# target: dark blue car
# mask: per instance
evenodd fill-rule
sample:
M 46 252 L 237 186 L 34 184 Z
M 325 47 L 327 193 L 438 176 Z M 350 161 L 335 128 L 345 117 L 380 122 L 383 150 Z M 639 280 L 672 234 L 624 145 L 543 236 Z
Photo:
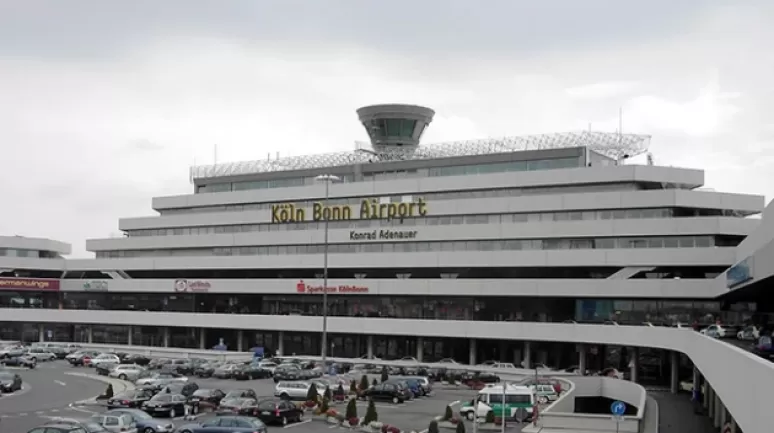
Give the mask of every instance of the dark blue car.
M 139 433 L 172 433 L 174 426 L 170 421 L 156 419 L 144 411 L 139 409 L 127 408 L 120 408 L 107 411 L 108 414 L 124 414 L 132 417 Z
M 244 416 L 218 416 L 199 423 L 194 423 L 181 426 L 175 431 L 178 433 L 267 433 L 267 428 L 265 424 L 256 418 Z

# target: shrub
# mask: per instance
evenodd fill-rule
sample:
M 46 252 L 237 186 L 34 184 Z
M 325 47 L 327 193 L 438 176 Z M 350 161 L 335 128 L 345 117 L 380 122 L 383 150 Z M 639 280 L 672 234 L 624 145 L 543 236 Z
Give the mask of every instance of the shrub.
M 330 407 L 329 406 L 329 400 L 327 397 L 323 397 L 322 401 L 319 407 L 320 413 L 327 413 Z
M 492 424 L 496 423 L 495 422 L 495 416 L 494 411 L 491 410 L 487 412 L 485 419 L 485 423 Z
M 451 420 L 453 417 L 453 412 L 451 407 L 447 405 L 445 409 L 445 414 L 444 412 L 443 420 Z
M 439 433 L 439 428 L 438 423 L 436 420 L 432 420 L 429 425 L 427 431 L 427 433 Z
M 374 386 L 378 385 L 377 379 L 374 378 L 372 382 L 372 386 Z
M 368 425 L 372 422 L 378 421 L 378 416 L 375 405 L 373 400 L 372 398 L 369 402 L 364 419 L 364 425 Z
M 386 369 L 383 369 L 381 375 L 381 381 L 382 383 L 386 382 L 389 378 L 389 374 L 387 373 Z
M 319 394 L 317 390 L 317 388 L 313 383 L 309 388 L 307 393 L 306 400 L 308 401 L 317 402 L 318 400 Z
M 349 420 L 358 418 L 356 402 L 353 398 L 349 402 L 346 409 L 346 419 Z M 351 421 L 350 424 L 352 424 Z
M 360 391 L 364 391 L 368 389 L 369 388 L 369 384 L 367 375 L 363 375 L 361 378 L 360 385 Z
M 466 430 L 465 427 L 464 423 L 461 423 L 461 422 L 456 425 L 456 433 L 465 433 Z
M 324 399 L 328 399 L 330 401 L 332 398 L 332 392 L 330 388 L 331 387 L 326 386 L 323 396 Z
M 345 394 L 343 386 L 340 382 L 337 388 L 334 393 L 335 396 L 344 396 Z
M 350 383 L 349 391 L 353 394 L 357 394 L 358 390 L 358 388 L 357 381 L 354 379 L 352 379 Z
M 455 377 L 453 375 L 449 375 L 447 378 L 447 380 L 448 384 L 453 385 L 455 384 Z

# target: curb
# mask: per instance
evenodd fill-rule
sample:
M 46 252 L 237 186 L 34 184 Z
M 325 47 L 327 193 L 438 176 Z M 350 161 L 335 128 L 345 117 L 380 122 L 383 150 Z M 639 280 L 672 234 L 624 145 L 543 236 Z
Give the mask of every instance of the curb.
M 112 385 L 114 389 L 114 394 L 135 389 L 135 385 L 130 382 L 103 376 L 77 372 L 67 372 L 66 375 L 91 379 Z M 73 403 L 77 405 L 102 405 L 104 402 L 97 400 L 96 396 L 89 399 L 81 400 Z

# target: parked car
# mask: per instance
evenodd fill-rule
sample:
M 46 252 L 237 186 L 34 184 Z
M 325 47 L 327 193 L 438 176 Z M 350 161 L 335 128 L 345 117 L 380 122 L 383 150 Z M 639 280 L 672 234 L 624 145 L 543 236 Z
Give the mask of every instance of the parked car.
M 273 378 L 275 383 L 279 383 L 281 381 L 286 381 L 301 380 L 301 375 L 302 369 L 298 365 L 294 364 L 281 364 L 275 368 Z
M 224 392 L 218 389 L 202 389 L 200 388 L 193 392 L 193 393 L 188 399 L 189 403 L 193 406 L 199 405 L 202 406 L 217 407 L 225 396 Z
M 89 421 L 100 425 L 112 433 L 137 433 L 137 427 L 132 417 L 124 414 L 112 414 L 106 413 L 104 414 L 97 414 L 92 416 Z
M 121 360 L 121 364 L 132 364 L 140 366 L 146 366 L 152 361 L 149 357 L 137 354 L 129 355 Z
M 206 378 L 212 377 L 214 371 L 223 364 L 219 362 L 209 362 L 200 365 L 194 369 L 194 373 L 193 374 L 199 377 Z
M 275 389 L 274 396 L 286 400 L 305 400 L 311 386 L 317 386 L 318 395 L 322 395 L 325 391 L 325 388 L 322 384 L 304 381 L 282 381 L 276 384 Z
M 7 393 L 21 390 L 23 382 L 20 375 L 9 371 L 0 371 L 0 393 Z
M 257 406 L 257 401 L 253 398 L 230 398 L 228 399 L 224 398 L 220 403 L 217 409 L 216 413 L 220 415 L 224 414 L 245 415 L 251 416 L 256 414 Z
M 141 408 L 144 403 L 152 398 L 154 394 L 151 390 L 135 389 L 136 390 L 127 391 L 120 393 L 111 398 L 107 402 L 108 409 L 121 408 Z
M 84 362 L 84 364 L 92 367 L 96 367 L 102 364 L 113 364 L 117 365 L 120 364 L 120 359 L 117 355 L 113 354 L 105 353 L 101 353 L 95 357 L 91 358 L 89 363 Z
M 120 414 L 130 416 L 133 420 L 139 433 L 171 433 L 174 429 L 174 424 L 170 422 L 164 422 L 154 418 L 149 414 L 139 409 L 120 408 L 108 411 L 106 414 Z
M 130 364 L 120 364 L 113 367 L 109 372 L 108 376 L 115 378 L 122 379 L 120 380 L 136 381 L 142 373 L 142 372 L 146 371 L 144 368 L 138 365 Z
M 32 430 L 27 433 L 111 433 L 101 425 L 91 420 L 82 421 L 73 419 L 63 418 L 56 417 L 43 425 Z
M 740 340 L 745 340 L 754 341 L 760 338 L 760 331 L 758 327 L 752 325 L 745 327 L 738 332 L 736 338 Z
M 757 343 L 753 345 L 751 351 L 755 354 L 766 359 L 770 359 L 774 358 L 774 345 L 772 342 L 772 337 L 768 336 L 763 336 L 758 339 Z
M 390 401 L 395 404 L 402 403 L 406 400 L 406 394 L 404 389 L 400 387 L 400 385 L 393 383 L 380 383 L 364 391 L 364 397 L 376 401 Z
M 96 373 L 101 376 L 108 376 L 113 369 L 120 364 L 109 362 L 103 362 L 94 366 Z
M 181 415 L 185 414 L 187 398 L 180 394 L 159 393 L 143 404 L 142 409 L 153 416 L 164 415 L 174 418 L 179 414 Z
M 43 361 L 52 361 L 57 359 L 57 355 L 49 350 L 48 348 L 38 347 L 30 348 L 27 352 L 27 357 L 34 360 L 38 362 Z
M 64 358 L 73 366 L 84 366 L 89 364 L 92 358 L 98 357 L 99 352 L 93 351 L 78 351 L 70 354 Z
M 184 425 L 178 428 L 177 432 L 182 433 L 267 433 L 267 428 L 265 424 L 257 418 L 242 416 L 218 416 L 199 423 L 193 423 Z
M 4 358 L 0 362 L 7 366 L 26 367 L 31 369 L 36 367 L 37 363 L 35 359 L 27 357 L 26 355 L 15 355 L 13 356 Z
M 159 391 L 160 392 L 185 395 L 183 396 L 190 397 L 197 390 L 199 389 L 199 385 L 197 383 L 188 381 L 190 382 L 180 382 L 170 383 L 162 387 Z
M 277 424 L 285 426 L 292 422 L 300 422 L 303 417 L 303 410 L 291 402 L 280 399 L 263 399 L 258 401 L 255 414 L 260 420 L 266 424 Z
M 239 389 L 237 390 L 233 390 L 228 392 L 223 398 L 224 400 L 234 398 L 252 398 L 257 400 L 257 396 L 255 391 L 251 389 Z
M 224 364 L 214 370 L 212 377 L 221 379 L 225 379 L 232 378 L 237 370 L 241 367 L 236 364 Z
M 154 387 L 159 389 L 168 384 L 178 382 L 187 382 L 188 378 L 177 373 L 165 372 L 157 372 L 147 371 L 142 373 L 141 372 L 139 379 L 136 380 L 135 384 L 140 387 L 146 387 L 144 386 Z
M 726 338 L 734 335 L 728 327 L 721 325 L 717 324 L 713 324 L 701 330 L 700 333 L 704 335 L 710 336 L 716 338 Z
M 261 368 L 258 363 L 251 363 L 242 365 L 233 372 L 233 378 L 237 380 L 244 380 L 259 379 L 268 378 L 272 376 L 271 371 Z

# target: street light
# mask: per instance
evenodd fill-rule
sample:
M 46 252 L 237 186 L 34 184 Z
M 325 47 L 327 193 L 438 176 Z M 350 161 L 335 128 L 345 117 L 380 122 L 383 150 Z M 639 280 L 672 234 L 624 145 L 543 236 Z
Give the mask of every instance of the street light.
M 328 209 L 329 193 L 329 187 L 331 183 L 341 181 L 340 177 L 330 174 L 316 176 L 316 181 L 324 182 L 325 186 L 324 205 L 322 216 L 324 220 L 324 248 L 323 285 L 323 314 L 322 337 L 322 343 L 321 358 L 323 369 L 326 369 L 327 347 L 327 328 L 328 306 L 327 297 L 328 267 L 328 252 L 329 224 L 330 210 L 327 216 L 324 212 Z

